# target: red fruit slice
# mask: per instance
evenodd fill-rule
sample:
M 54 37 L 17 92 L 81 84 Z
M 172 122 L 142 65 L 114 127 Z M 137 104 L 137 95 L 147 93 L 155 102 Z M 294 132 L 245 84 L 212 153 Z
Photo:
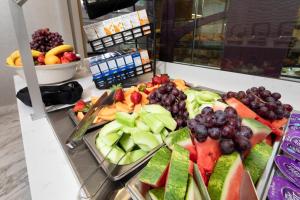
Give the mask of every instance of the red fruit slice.
M 257 114 L 245 105 L 239 101 L 235 98 L 230 98 L 226 100 L 226 103 L 230 106 L 236 109 L 236 110 L 238 114 L 241 118 L 251 118 L 255 119 L 257 116 Z
M 190 160 L 189 163 L 189 173 L 192 177 L 193 176 L 194 166 L 194 162 Z
M 272 123 L 272 127 L 279 129 L 283 127 L 287 124 L 288 120 L 287 118 L 285 118 L 278 120 L 274 120 Z
M 208 178 L 212 172 L 216 164 L 216 163 L 221 155 L 221 152 L 219 146 L 219 142 L 210 138 L 209 137 L 206 141 L 201 143 L 197 142 L 196 141 L 197 159 L 197 164 L 204 180 L 208 180 Z
M 196 162 L 197 162 L 197 154 L 196 147 L 192 144 L 188 144 L 190 145 L 185 145 L 184 148 L 188 150 L 190 153 L 190 157 L 189 157 L 191 161 Z

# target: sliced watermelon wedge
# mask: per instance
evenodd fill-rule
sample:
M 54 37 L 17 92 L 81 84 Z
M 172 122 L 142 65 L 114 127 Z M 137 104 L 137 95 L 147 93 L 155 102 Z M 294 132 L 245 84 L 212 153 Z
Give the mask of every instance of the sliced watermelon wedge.
M 242 125 L 245 126 L 249 127 L 252 130 L 253 134 L 250 140 L 252 145 L 253 146 L 263 141 L 272 131 L 269 127 L 265 125 L 254 119 L 249 118 L 246 118 L 242 119 Z
M 200 171 L 202 175 L 204 181 L 207 185 L 210 174 L 212 173 L 217 161 L 221 155 L 221 152 L 219 146 L 219 142 L 210 138 L 209 137 L 206 141 L 201 143 L 196 141 L 197 159 L 197 164 Z
M 168 172 L 168 165 L 171 157 L 171 153 L 169 149 L 166 147 L 162 147 L 151 159 L 145 168 L 144 168 L 139 176 L 139 180 L 144 183 L 145 183 L 154 187 L 161 187 L 165 185 L 167 172 Z
M 190 130 L 186 127 L 175 131 L 171 132 L 165 140 L 166 143 L 169 148 L 172 149 L 175 144 L 177 144 L 183 147 L 190 152 L 190 159 L 195 162 L 197 161 L 197 154 L 196 149 L 192 142 Z
M 236 152 L 229 155 L 224 155 L 219 159 L 212 175 L 210 178 L 208 186 L 208 191 L 211 198 L 211 200 L 236 200 L 240 199 L 240 188 L 244 169 L 243 166 L 240 156 L 237 152 Z
M 236 110 L 238 114 L 241 118 L 250 118 L 255 119 L 257 116 L 257 114 L 245 105 L 235 98 L 228 98 L 230 99 L 226 99 L 226 103 L 230 106 L 236 109 Z

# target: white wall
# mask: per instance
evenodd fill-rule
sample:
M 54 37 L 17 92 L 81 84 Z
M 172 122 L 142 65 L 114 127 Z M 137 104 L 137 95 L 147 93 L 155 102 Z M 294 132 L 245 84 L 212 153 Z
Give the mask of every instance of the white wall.
M 245 90 L 251 87 L 256 86 L 264 86 L 271 91 L 278 92 L 282 94 L 282 102 L 291 104 L 294 108 L 296 110 L 300 111 L 300 83 L 296 82 L 286 81 L 277 79 L 261 77 L 223 71 L 205 68 L 190 66 L 179 64 L 171 63 L 159 62 L 157 66 L 161 73 L 165 73 L 169 74 L 173 78 L 180 78 L 197 85 L 206 87 L 226 92 L 227 91 L 234 91 Z
M 36 29 L 43 28 L 49 27 L 51 31 L 58 32 L 62 35 L 66 43 L 72 44 L 72 37 L 71 30 L 68 13 L 67 4 L 67 0 L 29 0 L 24 6 L 24 11 L 25 17 L 27 24 L 27 28 L 30 36 Z M 16 42 L 15 36 L 8 5 L 8 0 L 0 0 L 0 67 L 0 91 L 1 95 L 0 100 L 0 106 L 11 104 L 15 102 L 15 92 L 13 86 L 12 78 L 13 72 L 5 68 L 4 69 L 5 61 L 6 57 L 13 51 L 18 48 Z

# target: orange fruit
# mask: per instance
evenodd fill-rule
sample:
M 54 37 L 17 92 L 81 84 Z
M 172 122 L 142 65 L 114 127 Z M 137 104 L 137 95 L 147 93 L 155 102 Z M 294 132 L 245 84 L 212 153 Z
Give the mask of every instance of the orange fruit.
M 49 55 L 45 57 L 45 61 L 44 59 L 46 65 L 57 64 L 61 64 L 61 60 L 59 59 L 60 58 L 54 55 Z
M 18 57 L 15 61 L 15 66 L 23 66 L 22 62 L 21 57 Z

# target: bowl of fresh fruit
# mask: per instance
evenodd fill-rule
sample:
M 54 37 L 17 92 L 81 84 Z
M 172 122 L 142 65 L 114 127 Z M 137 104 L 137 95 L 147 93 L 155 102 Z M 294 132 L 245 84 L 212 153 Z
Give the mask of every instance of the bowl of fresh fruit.
M 78 54 L 74 53 L 74 49 L 72 45 L 64 44 L 63 41 L 62 36 L 57 33 L 50 32 L 49 29 L 38 29 L 32 36 L 32 40 L 30 43 L 31 51 L 38 79 L 39 84 L 50 84 L 62 82 L 71 79 L 75 75 L 77 68 L 80 64 L 80 57 Z M 9 68 L 14 70 L 17 74 L 24 78 L 24 73 L 22 59 L 19 50 L 16 50 L 9 55 L 6 60 L 6 63 Z

